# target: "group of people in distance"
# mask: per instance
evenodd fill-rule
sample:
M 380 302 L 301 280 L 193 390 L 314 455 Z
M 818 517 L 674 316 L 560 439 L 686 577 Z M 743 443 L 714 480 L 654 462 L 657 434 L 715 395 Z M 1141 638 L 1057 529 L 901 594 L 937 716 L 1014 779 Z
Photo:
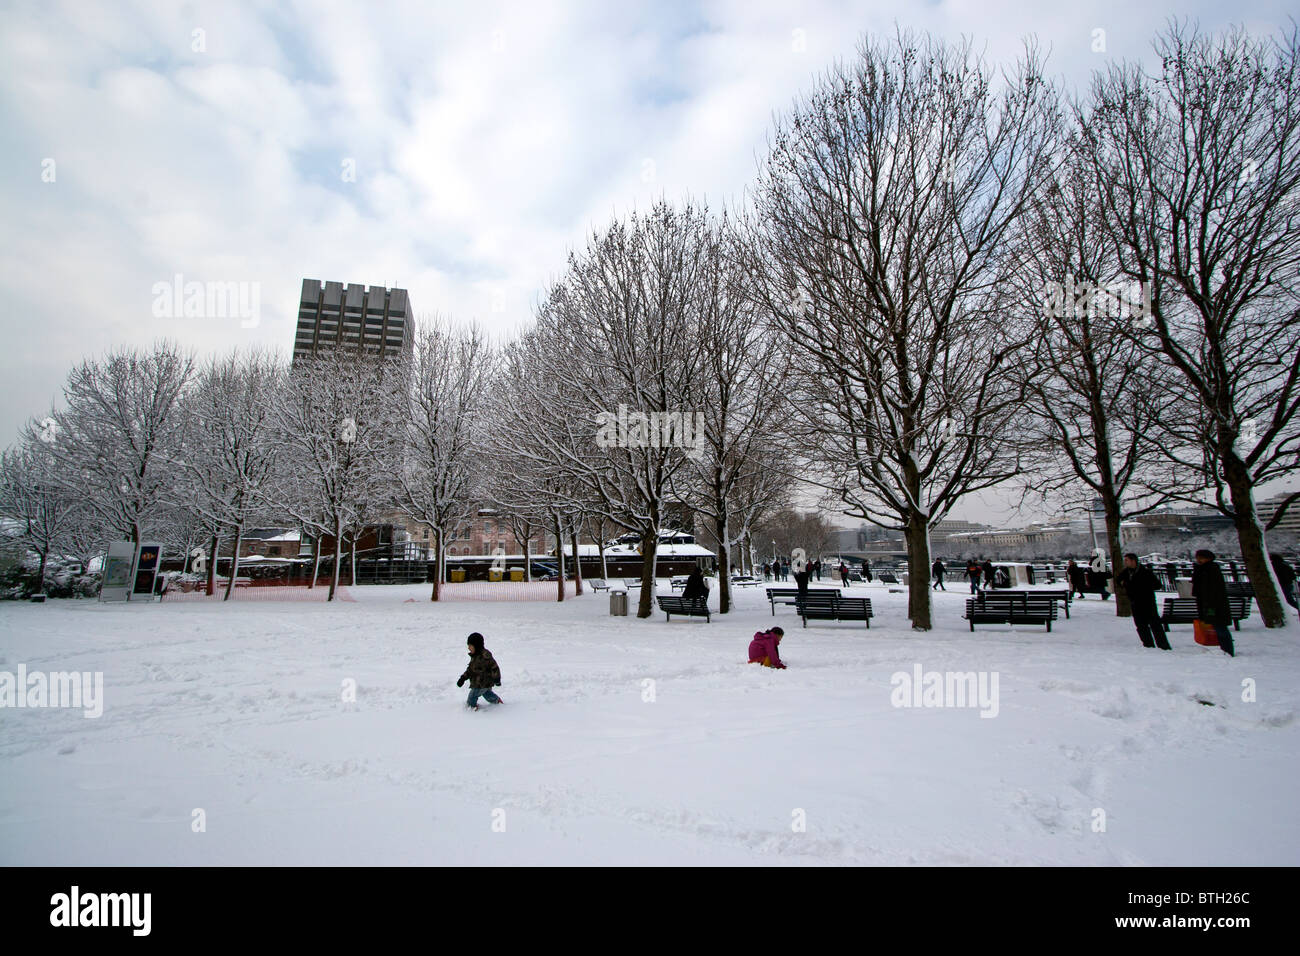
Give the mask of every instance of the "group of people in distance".
M 1135 628 L 1144 647 L 1171 650 L 1165 626 L 1160 616 L 1156 595 L 1163 587 L 1152 569 L 1142 564 L 1136 554 L 1128 553 L 1124 555 L 1124 567 L 1116 579 L 1117 585 L 1129 599 Z M 1235 656 L 1225 577 L 1212 552 L 1203 548 L 1196 552 L 1192 580 L 1192 595 L 1196 599 L 1198 620 L 1215 631 L 1221 649 L 1230 656 Z M 492 689 L 501 685 L 500 669 L 479 632 L 468 636 L 469 665 L 457 682 L 458 688 L 469 681 L 471 689 L 466 705 L 477 711 L 480 698 L 497 705 L 504 702 Z M 749 662 L 776 669 L 787 669 L 778 652 L 785 630 L 776 625 L 765 631 L 756 632 L 749 645 Z M 1271 560 L 1285 599 L 1293 607 L 1300 608 L 1295 571 L 1280 556 L 1272 555 Z M 994 566 L 986 559 L 982 564 L 972 560 L 966 568 L 975 594 L 981 579 L 991 588 L 994 581 Z M 708 598 L 709 589 L 701 570 L 697 567 L 688 577 L 683 593 L 686 598 Z M 936 587 L 942 587 L 945 567 L 939 559 L 933 565 Z M 840 570 L 847 585 L 848 568 L 841 563 Z
M 967 561 L 965 571 L 970 583 L 971 593 L 975 594 L 979 592 L 982 582 L 985 589 L 993 589 L 996 579 L 996 569 L 990 559 L 979 560 L 972 558 Z M 932 566 L 931 570 L 934 580 L 931 590 L 940 589 L 947 591 L 943 581 L 947 568 L 940 559 L 936 559 Z

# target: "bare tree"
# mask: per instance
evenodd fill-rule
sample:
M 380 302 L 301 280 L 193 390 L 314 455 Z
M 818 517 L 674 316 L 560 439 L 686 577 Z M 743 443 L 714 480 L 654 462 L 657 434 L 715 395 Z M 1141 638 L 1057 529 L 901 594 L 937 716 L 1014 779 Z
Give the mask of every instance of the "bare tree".
M 72 371 L 64 388 L 65 408 L 54 410 L 41 428 L 55 433 L 57 440 L 50 445 L 54 455 L 53 478 L 97 513 L 105 526 L 139 544 L 143 528 L 157 512 L 176 477 L 167 463 L 180 429 L 178 403 L 193 374 L 194 359 L 165 341 L 147 352 L 127 348 L 111 352 L 102 360 L 86 360 Z M 26 436 L 31 440 L 40 440 L 31 425 Z
M 503 439 L 549 494 L 548 508 L 569 515 L 597 512 L 615 524 L 641 535 L 643 562 L 639 617 L 652 614 L 658 533 L 676 497 L 672 483 L 695 445 L 696 410 L 689 405 L 703 360 L 695 338 L 703 278 L 710 254 L 707 211 L 690 205 L 679 209 L 660 202 L 645 216 L 635 215 L 592 236 L 581 253 L 572 252 L 565 276 L 551 287 L 538 311 L 536 328 L 512 346 L 503 403 Z
M 448 535 L 472 517 L 486 479 L 483 454 L 484 442 L 491 424 L 486 418 L 489 387 L 493 379 L 495 359 L 489 343 L 479 328 L 455 329 L 446 320 L 436 319 L 420 333 L 414 357 L 404 465 L 397 473 L 397 505 L 405 514 L 430 527 L 434 534 L 436 571 L 430 600 L 439 600 Z
M 747 535 L 751 521 L 763 502 L 751 493 L 757 490 L 774 490 L 775 482 L 762 480 L 771 473 L 781 434 L 776 422 L 780 399 L 776 341 L 759 311 L 759 298 L 750 287 L 757 280 L 745 270 L 745 258 L 728 222 L 724 219 L 704 226 L 701 238 L 710 248 L 701 277 L 696 337 L 703 361 L 690 405 L 700 410 L 701 427 L 695 454 L 688 456 L 686 467 L 675 474 L 674 491 L 708 521 L 717 551 L 719 579 L 719 612 L 728 613 L 731 603 L 731 550 Z
M 238 570 L 243 536 L 248 523 L 267 507 L 265 494 L 267 483 L 274 473 L 278 445 L 275 439 L 273 414 L 277 398 L 282 393 L 285 370 L 273 356 L 259 351 L 213 359 L 199 374 L 185 402 L 184 428 L 173 456 L 173 468 L 183 477 L 176 487 L 180 501 L 197 513 L 208 528 L 223 528 L 233 535 L 231 564 L 224 600 L 230 600 Z
M 1266 627 L 1288 624 L 1254 502 L 1255 487 L 1300 472 L 1300 61 L 1300 34 L 1295 26 L 1274 40 L 1257 40 L 1238 27 L 1216 37 L 1174 22 L 1155 39 L 1162 70 L 1151 76 L 1137 65 L 1117 65 L 1095 78 L 1090 100 L 1079 108 L 1079 120 L 1100 192 L 1103 223 L 1123 275 L 1151 286 L 1151 325 L 1137 339 L 1162 358 L 1164 383 L 1200 408 L 1200 414 L 1162 422 L 1162 447 L 1174 468 L 1199 474 L 1213 493 L 1216 508 L 1234 520 L 1243 556 Z M 1293 498 L 1277 510 L 1279 521 Z
M 273 421 L 279 466 L 267 489 L 267 499 L 309 528 L 332 537 L 333 550 L 329 601 L 337 594 L 344 532 L 390 497 L 393 470 L 401 468 L 403 418 L 406 395 L 405 371 L 401 363 L 378 360 L 361 350 L 342 348 L 297 361 L 286 376 L 280 399 L 274 405 Z
M 756 273 L 766 276 L 762 304 L 777 320 L 788 341 L 787 413 L 793 435 L 804 449 L 805 480 L 834 493 L 851 515 L 904 533 L 908 547 L 909 613 L 914 630 L 931 628 L 929 531 L 963 496 L 1006 480 L 1019 470 L 1011 430 L 1024 399 L 1011 371 L 1031 335 L 1010 301 L 1008 241 L 1040 185 L 1054 169 L 1059 126 L 1055 92 L 1045 81 L 1033 49 L 998 86 L 967 43 L 956 46 L 903 33 L 891 41 L 864 41 L 853 64 L 832 69 L 816 91 L 779 124 L 757 188 Z
M 1091 507 L 1093 498 L 1102 502 L 1111 567 L 1122 566 L 1121 522 L 1160 506 L 1178 486 L 1194 490 L 1197 483 L 1179 475 L 1161 491 L 1153 491 L 1155 464 L 1162 457 L 1151 436 L 1160 421 L 1181 414 L 1180 403 L 1157 383 L 1163 371 L 1132 337 L 1132 330 L 1150 321 L 1143 288 L 1121 276 L 1102 230 L 1093 168 L 1075 150 L 1034 203 L 1017 247 L 1019 293 L 1037 331 L 1018 368 L 1029 396 L 1022 428 L 1038 452 L 1027 457 L 1032 468 L 1023 479 L 1025 490 L 1045 500 L 1059 494 L 1078 507 Z M 1131 615 L 1127 593 L 1116 591 L 1116 614 Z
M 86 509 L 80 496 L 54 479 L 54 456 L 47 444 L 29 439 L 0 454 L 0 520 L 8 521 L 12 529 L 11 537 L 21 546 L 37 554 L 39 562 L 34 584 L 36 592 L 43 592 L 49 558 L 67 551 L 80 557 L 74 543 L 84 522 Z

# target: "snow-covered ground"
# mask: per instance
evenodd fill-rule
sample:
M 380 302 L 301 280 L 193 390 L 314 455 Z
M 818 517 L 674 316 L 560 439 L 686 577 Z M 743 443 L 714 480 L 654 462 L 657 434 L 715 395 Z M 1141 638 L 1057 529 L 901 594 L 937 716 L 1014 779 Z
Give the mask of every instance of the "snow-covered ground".
M 1242 625 L 1236 659 L 1193 643 L 1190 625 L 1174 628 L 1172 653 L 1140 647 L 1130 621 L 1113 618 L 1113 605 L 1090 597 L 1053 628 L 965 627 L 960 586 L 936 596 L 937 631 L 913 634 L 905 622 L 906 596 L 876 584 L 850 589 L 873 600 L 877 616 L 868 632 L 860 623 L 800 622 L 790 607 L 777 609 L 788 671 L 744 664 L 752 632 L 773 622 L 761 588 L 740 590 L 738 612 L 714 620 L 610 618 L 604 592 L 562 603 L 429 603 L 426 586 L 350 588 L 356 603 L 192 602 L 110 607 L 87 601 L 0 605 L 0 671 L 103 671 L 105 709 L 97 720 L 71 709 L 0 709 L 0 864 L 1300 864 L 1300 625 L 1268 633 L 1255 618 Z M 983 717 L 979 707 L 896 707 L 892 676 L 922 672 L 972 672 L 997 681 L 996 717 Z M 469 713 L 455 681 L 465 666 L 465 635 L 481 630 L 502 668 L 504 706 Z M 356 681 L 356 703 L 342 700 L 346 681 Z

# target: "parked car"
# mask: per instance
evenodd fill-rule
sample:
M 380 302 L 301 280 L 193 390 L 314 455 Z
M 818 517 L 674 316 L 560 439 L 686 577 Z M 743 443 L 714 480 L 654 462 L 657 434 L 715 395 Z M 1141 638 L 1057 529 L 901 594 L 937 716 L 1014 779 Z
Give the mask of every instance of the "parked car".
M 548 581 L 554 581 L 558 579 L 559 575 L 557 567 L 547 562 L 535 560 L 531 562 L 532 576 L 534 580 Z

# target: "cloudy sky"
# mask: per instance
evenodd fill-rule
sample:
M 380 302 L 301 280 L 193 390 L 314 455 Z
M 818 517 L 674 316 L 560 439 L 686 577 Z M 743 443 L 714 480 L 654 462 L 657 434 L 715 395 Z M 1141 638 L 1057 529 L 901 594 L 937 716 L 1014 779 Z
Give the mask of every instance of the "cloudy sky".
M 293 338 L 297 294 L 303 277 L 406 287 L 417 315 L 441 312 L 506 335 L 528 322 L 539 292 L 590 228 L 662 196 L 706 200 L 715 207 L 737 202 L 756 169 L 772 120 L 833 61 L 850 57 L 860 35 L 907 27 L 972 38 L 994 62 L 1014 59 L 1025 37 L 1035 37 L 1066 84 L 1082 89 L 1091 70 L 1109 59 L 1146 57 L 1150 36 L 1172 15 L 1193 17 L 1213 29 L 1233 19 L 1266 34 L 1285 21 L 1290 5 L 1270 0 L 1172 5 L 1085 1 L 1036 11 L 1022 2 L 761 2 L 303 3 L 51 2 L 0 3 L 0 108 L 5 147 L 0 153 L 0 324 L 0 446 L 12 442 L 25 419 L 48 408 L 73 362 L 116 346 L 172 338 L 202 354 L 258 343 L 287 351 Z M 159 315 L 156 286 L 181 282 L 239 282 L 258 296 L 256 317 Z M 1099 29 L 1106 51 L 1094 52 Z

